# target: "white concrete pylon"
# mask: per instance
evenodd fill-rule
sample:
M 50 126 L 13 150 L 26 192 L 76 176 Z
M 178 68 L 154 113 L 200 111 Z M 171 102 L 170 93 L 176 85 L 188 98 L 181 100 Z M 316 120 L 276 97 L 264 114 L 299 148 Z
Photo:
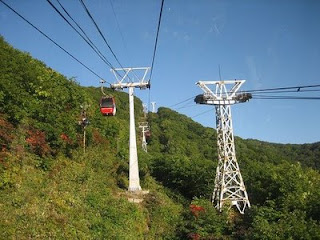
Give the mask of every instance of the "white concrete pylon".
M 136 134 L 135 126 L 134 107 L 134 89 L 133 87 L 129 87 L 129 95 L 130 127 L 129 150 L 129 186 L 128 190 L 131 191 L 137 191 L 141 190 L 139 174 L 138 159 L 137 153 Z
M 128 191 L 134 192 L 141 191 L 138 162 L 137 150 L 136 137 L 135 120 L 134 111 L 134 88 L 138 88 L 143 89 L 149 88 L 149 82 L 145 80 L 147 73 L 150 68 L 148 67 L 143 67 L 141 68 L 125 68 L 111 69 L 117 80 L 117 83 L 111 84 L 111 88 L 118 89 L 128 88 L 129 96 L 129 102 L 130 124 L 129 151 L 129 184 Z M 140 75 L 136 72 L 142 72 L 141 77 L 137 77 Z M 134 73 L 134 76 L 130 77 L 130 73 Z M 121 73 L 125 74 L 122 77 Z

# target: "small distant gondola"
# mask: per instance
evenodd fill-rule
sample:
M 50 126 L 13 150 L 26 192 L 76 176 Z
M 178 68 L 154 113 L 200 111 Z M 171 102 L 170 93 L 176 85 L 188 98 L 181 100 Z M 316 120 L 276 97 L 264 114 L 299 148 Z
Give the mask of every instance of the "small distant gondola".
M 116 98 L 112 97 L 103 96 L 100 100 L 100 112 L 105 116 L 114 116 L 116 113 L 116 108 L 115 99 Z
M 145 134 L 146 141 L 149 142 L 151 137 L 151 131 L 150 130 L 146 130 L 144 134 Z

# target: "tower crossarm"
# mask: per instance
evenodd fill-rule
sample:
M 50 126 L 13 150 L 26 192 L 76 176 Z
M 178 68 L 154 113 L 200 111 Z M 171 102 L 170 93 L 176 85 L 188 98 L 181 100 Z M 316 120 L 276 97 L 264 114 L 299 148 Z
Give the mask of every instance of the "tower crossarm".
M 149 80 L 146 80 L 146 78 L 147 74 L 150 69 L 150 67 L 137 67 L 135 68 L 117 68 L 111 69 L 111 71 L 114 75 L 117 81 L 117 83 L 111 84 L 111 88 L 116 89 L 120 89 L 132 87 L 137 88 L 146 89 L 144 88 L 149 88 L 150 86 Z M 124 76 L 120 75 L 120 71 L 124 73 Z M 133 75 L 130 77 L 131 72 Z M 140 72 L 139 76 L 137 73 Z
M 148 122 L 139 122 L 139 128 L 148 128 L 149 126 L 148 127 Z
M 231 105 L 239 102 L 243 102 L 244 101 L 239 101 L 239 99 L 244 99 L 238 97 L 237 93 L 241 86 L 245 81 L 246 80 L 224 80 L 222 81 L 199 81 L 195 84 L 197 85 L 204 91 L 204 95 L 199 95 L 195 98 L 196 103 L 202 104 L 219 105 Z M 231 86 L 230 85 L 232 86 L 228 88 L 227 86 Z

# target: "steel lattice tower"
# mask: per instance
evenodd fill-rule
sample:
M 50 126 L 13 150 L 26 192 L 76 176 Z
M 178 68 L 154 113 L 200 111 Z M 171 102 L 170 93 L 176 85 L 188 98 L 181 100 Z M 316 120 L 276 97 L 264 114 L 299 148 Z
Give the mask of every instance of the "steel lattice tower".
M 200 81 L 196 83 L 205 93 L 194 98 L 196 103 L 214 105 L 216 112 L 216 122 L 218 157 L 218 163 L 216 171 L 215 185 L 212 197 L 212 202 L 218 210 L 222 211 L 224 204 L 230 204 L 230 206 L 236 206 L 240 213 L 243 214 L 247 206 L 250 208 L 250 204 L 244 183 L 241 175 L 239 166 L 236 157 L 233 131 L 231 109 L 231 105 L 236 103 L 248 101 L 251 97 L 251 95 L 247 93 L 236 94 L 240 87 L 246 80 L 231 80 L 229 81 Z M 212 84 L 216 89 L 213 91 L 208 87 Z M 233 86 L 228 90 L 226 86 L 232 84 Z

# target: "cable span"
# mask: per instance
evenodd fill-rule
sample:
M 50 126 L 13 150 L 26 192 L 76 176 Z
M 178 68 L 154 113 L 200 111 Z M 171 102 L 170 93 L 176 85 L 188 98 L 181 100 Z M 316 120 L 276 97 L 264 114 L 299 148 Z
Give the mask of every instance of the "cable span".
M 86 38 L 84 39 L 87 43 L 88 40 L 90 46 L 97 54 L 109 67 L 113 67 L 112 65 L 107 59 L 101 52 L 98 48 L 91 40 L 83 29 L 73 18 L 69 13 L 64 7 L 59 0 L 56 0 L 60 6 L 67 15 L 72 21 L 79 29 L 82 33 L 84 35 L 82 35 L 67 21 L 70 26 L 83 38 Z M 61 12 L 58 12 L 59 14 L 63 17 Z M 46 0 L 48 1 L 50 0 Z
M 272 91 L 284 90 L 293 89 L 297 89 L 297 93 L 298 91 L 299 93 L 300 89 L 307 88 L 320 87 L 320 84 L 316 85 L 308 85 L 302 86 L 288 87 L 272 88 L 265 89 L 253 90 L 247 90 L 243 92 L 247 92 L 250 93 L 255 92 Z
M 209 112 L 214 110 L 214 108 L 212 108 L 196 115 L 195 115 L 190 118 L 194 118 Z
M 150 107 L 151 93 L 151 82 L 153 71 L 154 64 L 155 58 L 157 47 L 158 39 L 160 28 L 162 16 L 163 7 L 164 3 L 164 0 L 162 0 L 161 5 L 159 16 L 158 24 L 157 28 L 157 32 L 156 36 L 154 49 L 153 54 L 151 68 L 149 82 L 149 86 L 148 103 L 148 107 Z
M 193 96 L 191 97 L 186 99 L 182 101 L 175 104 L 169 106 L 169 108 L 171 108 L 178 105 L 186 102 L 190 100 L 195 98 L 197 96 Z
M 53 4 L 50 0 L 47 0 L 47 1 L 54 10 L 63 18 L 65 22 L 67 22 L 70 27 L 75 31 L 76 31 L 81 38 L 86 42 L 101 59 L 103 61 L 110 67 L 112 67 L 111 63 L 107 60 L 92 42 L 85 33 L 86 38 L 70 23 L 65 17 Z M 60 5 L 71 19 L 75 22 L 71 17 L 66 11 L 63 7 L 58 0 L 57 0 Z M 79 27 L 80 27 L 77 23 L 75 24 Z M 106 82 L 110 84 L 112 83 Z
M 304 97 L 288 96 L 253 96 L 253 99 L 268 99 L 272 100 L 270 99 L 279 100 L 320 100 L 320 97 Z
M 100 76 L 87 66 L 74 56 L 61 46 L 51 38 L 42 31 L 37 27 L 20 14 L 10 6 L 2 0 L 0 0 L 3 4 L 17 15 L 31 26 L 44 36 L 50 41 L 62 50 L 76 61 L 88 70 L 93 74 L 99 78 L 102 79 L 104 79 Z
M 109 0 L 112 10 L 114 16 L 117 24 L 117 27 L 119 31 L 122 41 L 123 44 L 126 51 L 127 53 L 128 51 L 127 47 L 125 43 L 124 37 L 120 28 L 120 25 L 118 19 L 116 15 L 116 13 L 114 9 L 114 4 L 113 6 L 112 0 Z
M 150 107 L 151 95 L 151 81 L 153 70 L 154 62 L 157 50 L 158 41 L 160 28 L 161 23 L 162 13 L 164 2 L 164 0 L 162 0 L 161 4 L 159 17 L 157 30 L 156 39 L 154 45 L 152 60 L 150 73 L 149 84 L 148 104 L 148 107 Z
M 152 62 L 151 66 L 150 79 L 149 81 L 151 82 L 152 75 L 153 71 L 154 62 L 157 48 L 158 39 L 159 33 L 161 22 L 163 8 L 164 2 L 164 0 L 162 0 L 161 5 L 159 17 L 157 31 L 155 43 L 153 54 Z
M 109 0 L 113 13 L 114 16 L 117 24 L 117 27 L 121 36 L 122 42 L 124 46 L 125 50 L 128 53 L 129 52 L 126 44 L 125 43 L 124 37 L 122 33 L 118 19 L 116 15 L 116 13 L 114 9 L 114 4 L 113 6 L 112 0 Z M 129 63 L 133 61 L 132 60 L 129 55 L 130 54 L 127 54 L 129 59 Z M 133 74 L 138 80 L 138 76 L 135 73 L 134 71 Z M 129 79 L 131 80 L 130 76 Z
M 107 46 L 118 63 L 121 67 L 122 69 L 123 67 L 120 62 L 116 55 L 107 41 L 105 37 L 97 24 L 91 14 L 89 10 L 85 4 L 83 0 L 79 0 L 81 4 L 85 10 L 87 14 L 94 24 L 100 35 L 103 39 Z
M 286 93 L 295 93 L 310 92 L 320 92 L 320 89 L 307 89 L 305 90 L 299 90 L 301 91 L 293 90 L 286 90 L 272 91 L 268 91 L 258 92 L 258 94 L 266 94 L 273 93 L 271 94 Z M 255 94 L 257 93 L 252 93 Z
M 189 108 L 196 107 L 197 107 L 197 104 L 189 105 L 191 104 L 188 104 L 184 105 L 181 107 L 174 109 L 177 111 L 181 109 Z

